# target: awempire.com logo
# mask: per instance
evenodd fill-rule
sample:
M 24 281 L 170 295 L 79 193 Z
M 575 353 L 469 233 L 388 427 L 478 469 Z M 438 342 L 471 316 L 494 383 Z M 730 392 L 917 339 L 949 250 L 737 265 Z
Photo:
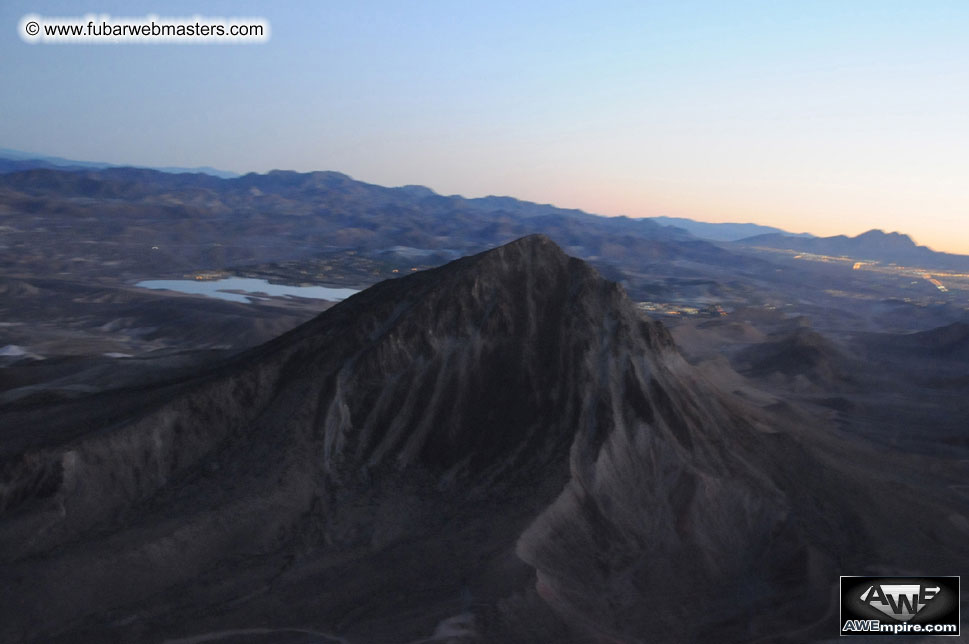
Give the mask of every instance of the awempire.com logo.
M 960 632 L 960 578 L 956 576 L 934 577 L 878 577 L 842 576 L 840 581 L 841 597 L 841 614 L 840 623 L 842 636 L 861 635 L 919 635 L 958 636 Z

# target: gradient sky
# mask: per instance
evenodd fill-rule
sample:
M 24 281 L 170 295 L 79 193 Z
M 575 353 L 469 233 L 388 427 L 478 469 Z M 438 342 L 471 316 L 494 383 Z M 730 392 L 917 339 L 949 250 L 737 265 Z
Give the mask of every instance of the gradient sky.
M 682 216 L 709 221 L 752 221 L 815 234 L 856 234 L 872 228 L 903 231 L 935 249 L 969 254 L 969 1 L 695 2 L 400 2 L 139 1 L 61 2 L 5 0 L 0 8 L 0 146 L 78 159 L 147 165 L 212 166 L 241 172 L 280 169 L 341 171 L 362 180 L 385 185 L 424 184 L 444 194 L 502 194 L 605 214 Z M 271 23 L 271 39 L 263 45 L 30 45 L 20 39 L 17 22 L 28 12 L 53 17 L 106 13 L 115 16 L 260 16 Z

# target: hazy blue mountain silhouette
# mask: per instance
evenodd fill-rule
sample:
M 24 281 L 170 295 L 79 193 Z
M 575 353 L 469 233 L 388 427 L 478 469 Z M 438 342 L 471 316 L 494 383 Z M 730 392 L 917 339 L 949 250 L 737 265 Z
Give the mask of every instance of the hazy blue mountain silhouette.
M 813 237 L 807 233 L 794 234 L 779 228 L 752 223 L 719 223 L 699 221 L 687 218 L 659 216 L 649 218 L 662 225 L 673 226 L 680 228 L 699 238 L 714 241 L 735 241 L 759 235 L 772 234 L 780 234 L 798 237 Z
M 101 169 L 112 167 L 123 167 L 123 164 L 113 164 L 101 162 L 82 161 L 53 156 L 20 151 L 7 148 L 0 148 L 0 173 L 11 172 L 40 168 L 70 170 Z M 223 178 L 239 177 L 238 173 L 213 168 L 209 166 L 190 167 L 162 166 L 150 168 L 160 171 L 170 173 L 198 173 L 207 174 Z

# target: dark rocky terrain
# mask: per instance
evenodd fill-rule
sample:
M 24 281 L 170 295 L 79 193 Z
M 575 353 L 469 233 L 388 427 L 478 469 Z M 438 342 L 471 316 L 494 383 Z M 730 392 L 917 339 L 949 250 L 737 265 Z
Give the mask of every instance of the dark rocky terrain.
M 504 197 L 446 198 L 418 185 L 384 189 L 335 173 L 274 173 L 230 179 L 125 168 L 35 171 L 0 174 L 0 540 L 3 641 L 479 642 L 811 641 L 835 637 L 832 595 L 838 574 L 960 572 L 967 526 L 969 278 L 957 273 L 904 265 L 907 238 L 879 245 L 889 263 L 740 244 L 712 244 L 649 221 L 602 217 Z M 140 279 L 213 279 L 225 275 L 263 278 L 279 284 L 374 287 L 341 304 L 295 297 L 251 296 L 239 302 L 136 287 Z M 547 240 L 534 238 L 434 269 L 455 258 L 497 246 L 539 231 L 590 265 L 568 258 Z
M 640 314 L 619 287 L 542 236 L 532 236 L 484 253 L 373 286 L 266 344 L 188 369 L 175 363 L 161 376 L 67 400 L 18 403 L 1 407 L 0 482 L 0 640 L 12 642 L 265 642 L 796 642 L 833 639 L 837 631 L 837 582 L 840 574 L 969 574 L 969 508 L 964 451 L 901 450 L 844 426 L 808 398 L 782 397 L 790 380 L 755 385 L 770 371 L 792 378 L 805 355 L 816 384 L 837 388 L 840 367 L 854 358 L 816 334 L 794 328 L 774 337 L 756 327 L 791 325 L 780 316 L 695 329 L 694 339 L 720 334 L 708 347 L 766 341 L 765 349 L 734 352 L 750 364 L 750 382 L 727 364 L 684 358 L 665 326 Z M 912 348 L 962 346 L 966 333 L 958 326 L 911 340 Z M 859 344 L 881 355 L 877 333 Z M 909 438 L 938 446 L 939 435 Z

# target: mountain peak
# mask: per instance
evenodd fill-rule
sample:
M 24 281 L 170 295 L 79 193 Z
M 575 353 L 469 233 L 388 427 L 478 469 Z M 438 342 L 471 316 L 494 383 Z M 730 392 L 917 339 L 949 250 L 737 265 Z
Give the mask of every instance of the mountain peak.
M 514 252 L 524 252 L 536 254 L 543 254 L 559 256 L 565 256 L 564 251 L 550 238 L 546 235 L 542 234 L 530 234 L 498 247 L 491 252 L 505 253 Z
M 880 229 L 873 229 L 858 235 L 855 239 L 861 241 L 889 241 L 896 243 L 915 246 L 914 241 L 907 235 L 902 233 L 896 232 L 887 233 Z
M 574 263 L 576 268 L 582 267 L 581 271 L 598 276 L 593 269 L 581 261 L 567 255 L 553 240 L 542 234 L 533 234 L 518 239 L 468 258 L 474 265 L 479 278 L 486 276 L 497 277 L 510 274 L 513 280 L 524 279 L 559 279 L 562 270 Z

